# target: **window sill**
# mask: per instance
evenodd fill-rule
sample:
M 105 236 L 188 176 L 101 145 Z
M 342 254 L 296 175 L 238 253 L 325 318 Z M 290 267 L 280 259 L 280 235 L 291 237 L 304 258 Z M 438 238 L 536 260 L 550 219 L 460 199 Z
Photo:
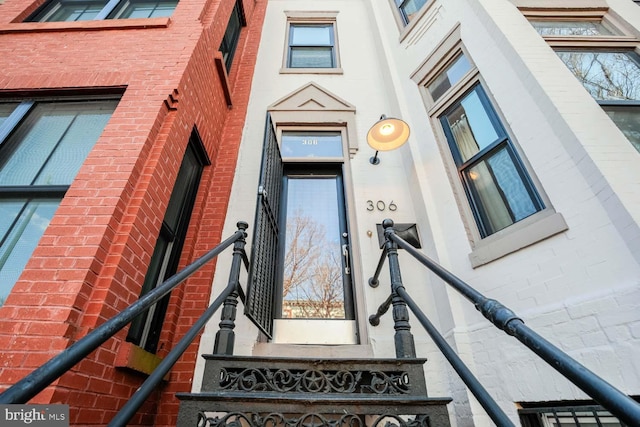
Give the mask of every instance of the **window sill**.
M 160 28 L 165 28 L 169 26 L 170 20 L 169 16 L 160 18 L 97 20 L 70 22 L 23 22 L 0 25 L 0 34 L 13 33 L 38 32 L 80 31 L 112 30 L 123 29 L 137 29 Z
M 343 74 L 343 68 L 280 68 L 280 74 Z
M 115 367 L 118 368 L 125 369 L 144 374 L 148 376 L 156 369 L 163 359 L 156 355 L 148 352 L 135 344 L 129 342 L 125 342 L 120 345 L 115 361 Z M 162 380 L 169 381 L 169 373 Z
M 469 256 L 473 268 L 486 264 L 557 234 L 569 229 L 562 215 L 556 212 L 552 209 L 546 209 L 525 219 L 478 242 Z

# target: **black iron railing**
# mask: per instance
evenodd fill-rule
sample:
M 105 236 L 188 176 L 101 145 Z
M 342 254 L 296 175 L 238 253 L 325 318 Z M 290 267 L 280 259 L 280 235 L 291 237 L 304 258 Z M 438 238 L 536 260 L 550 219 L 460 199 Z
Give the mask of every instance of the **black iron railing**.
M 373 287 L 378 286 L 378 279 L 386 258 L 388 258 L 391 281 L 391 295 L 369 319 L 373 327 L 379 323 L 379 319 L 393 304 L 393 316 L 396 330 L 395 339 L 397 357 L 415 357 L 415 349 L 412 354 L 413 341 L 408 320 L 408 306 L 470 390 L 478 400 L 497 426 L 514 426 L 511 421 L 478 381 L 409 295 L 403 286 L 398 259 L 398 247 L 403 249 L 473 303 L 476 308 L 497 327 L 517 339 L 566 378 L 585 392 L 597 402 L 627 425 L 638 425 L 640 418 L 640 404 L 592 372 L 525 325 L 523 321 L 511 310 L 496 300 L 488 298 L 417 250 L 394 232 L 392 220 L 388 219 L 383 222 L 385 238 L 383 252 L 374 275 L 368 282 Z
M 101 325 L 11 387 L 0 395 L 0 404 L 25 403 L 42 391 L 128 324 L 135 318 L 157 302 L 190 276 L 233 244 L 233 258 L 228 285 L 183 337 L 173 348 L 109 424 L 111 427 L 125 425 L 149 396 L 196 337 L 205 324 L 224 302 L 224 308 L 221 316 L 220 329 L 217 334 L 214 353 L 227 354 L 228 349 L 233 347 L 235 310 L 238 296 L 244 298 L 239 279 L 242 263 L 248 268 L 248 260 L 244 248 L 246 240 L 248 224 L 244 222 L 237 222 L 238 230 L 230 237 L 222 242 L 203 256 L 143 296 L 129 307 Z

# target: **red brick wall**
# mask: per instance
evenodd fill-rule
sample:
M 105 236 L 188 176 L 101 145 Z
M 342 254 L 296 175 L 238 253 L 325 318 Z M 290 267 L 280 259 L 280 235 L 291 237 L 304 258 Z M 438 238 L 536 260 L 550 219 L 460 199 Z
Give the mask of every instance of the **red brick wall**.
M 243 126 L 266 0 L 243 2 L 248 25 L 243 31 L 229 78 L 234 108 L 228 109 L 213 61 L 234 3 L 230 0 L 181 1 L 170 19 L 102 21 L 71 23 L 19 23 L 35 4 L 27 0 L 7 0 L 0 8 L 0 56 L 3 60 L 3 72 L 0 76 L 0 95 L 46 93 L 62 89 L 112 88 L 123 96 L 109 123 L 72 184 L 21 277 L 0 312 L 0 387 L 6 388 L 138 298 L 177 172 L 193 127 L 197 127 L 212 162 L 203 175 L 181 261 L 181 267 L 207 251 L 220 240 Z M 126 335 L 126 328 L 35 398 L 33 402 L 71 404 L 71 422 L 75 425 L 106 424 L 141 383 L 142 376 L 114 367 L 116 355 Z M 209 297 L 214 266 L 213 262 L 172 294 L 158 355 L 164 355 L 204 310 Z M 130 424 L 175 425 L 177 402 L 172 393 L 190 390 L 197 349 L 195 342 L 171 372 L 170 379 Z

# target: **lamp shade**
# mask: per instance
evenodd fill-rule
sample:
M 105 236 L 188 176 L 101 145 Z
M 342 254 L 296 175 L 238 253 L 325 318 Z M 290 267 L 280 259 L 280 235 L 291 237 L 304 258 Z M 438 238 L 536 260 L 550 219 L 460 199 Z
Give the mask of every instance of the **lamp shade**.
M 407 123 L 399 119 L 383 117 L 371 127 L 367 135 L 367 141 L 370 146 L 377 151 L 387 151 L 395 149 L 403 145 L 408 139 L 410 133 L 410 129 Z

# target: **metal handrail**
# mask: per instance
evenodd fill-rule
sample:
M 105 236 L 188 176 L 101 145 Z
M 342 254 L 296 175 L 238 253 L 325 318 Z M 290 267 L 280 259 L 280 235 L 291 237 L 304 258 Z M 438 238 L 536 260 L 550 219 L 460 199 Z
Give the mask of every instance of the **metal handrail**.
M 601 378 L 528 327 L 524 323 L 514 312 L 496 300 L 487 298 L 465 282 L 419 251 L 395 233 L 392 220 L 386 219 L 382 224 L 385 230 L 385 250 L 389 253 L 388 247 L 399 247 L 405 250 L 420 262 L 473 303 L 476 308 L 480 312 L 497 327 L 509 335 L 513 336 L 562 375 L 586 393 L 615 416 L 628 425 L 636 425 L 640 419 L 640 404 Z M 417 316 L 426 318 L 418 306 L 408 295 L 404 287 L 400 286 L 392 290 L 405 300 L 412 310 Z M 378 277 L 374 276 L 369 282 L 377 282 Z
M 56 356 L 29 374 L 21 380 L 0 394 L 0 404 L 6 404 L 25 403 L 39 393 L 69 370 L 119 331 L 125 326 L 168 293 L 235 242 L 245 238 L 248 226 L 247 222 L 237 222 L 238 230 L 230 237 L 225 240 L 194 262 L 143 296 L 124 310 L 101 325 Z

